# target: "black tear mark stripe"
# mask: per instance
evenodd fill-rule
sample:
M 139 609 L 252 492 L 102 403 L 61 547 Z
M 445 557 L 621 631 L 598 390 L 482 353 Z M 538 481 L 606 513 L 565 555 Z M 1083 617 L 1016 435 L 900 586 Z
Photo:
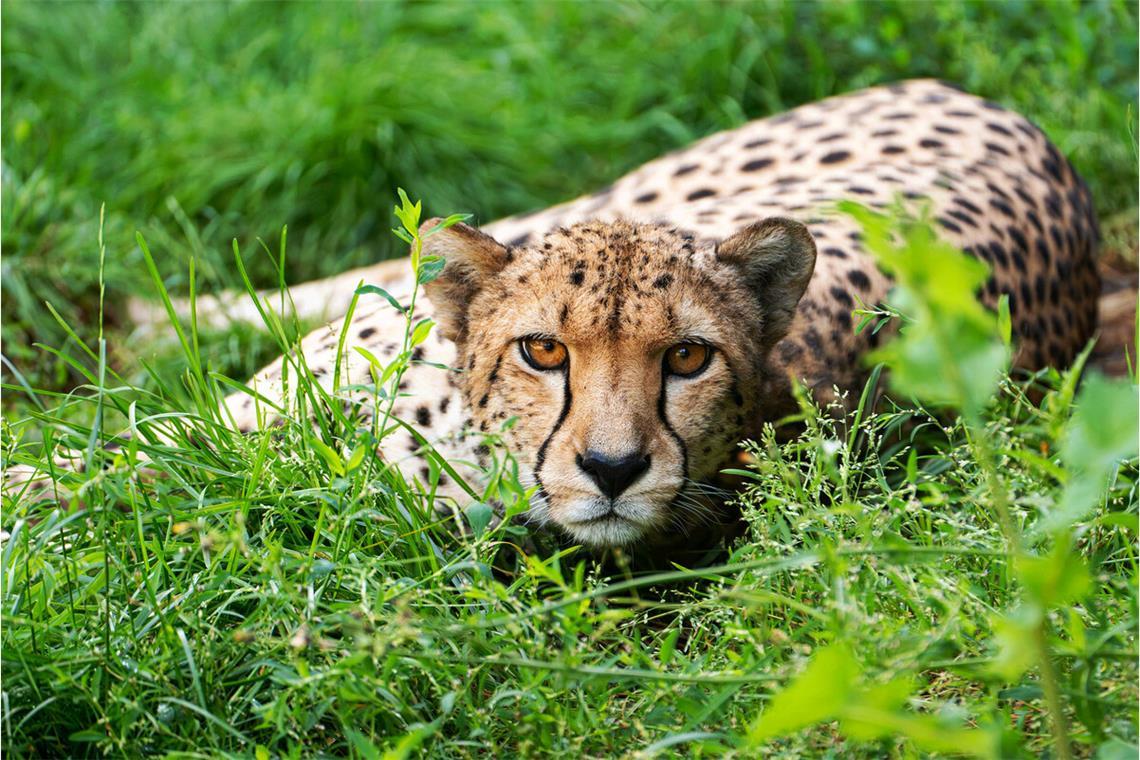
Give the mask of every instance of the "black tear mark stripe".
M 549 498 L 542 480 L 541 472 L 545 459 L 547 449 L 552 439 L 557 433 L 567 417 L 571 407 L 572 397 L 570 383 L 569 365 L 563 370 L 564 380 L 564 397 L 563 406 L 558 418 L 551 431 L 538 450 L 535 461 L 534 474 L 536 482 L 539 488 L 538 494 L 549 504 Z
M 666 430 L 676 442 L 680 449 L 682 457 L 682 475 L 686 481 L 689 476 L 689 459 L 686 445 L 669 422 L 666 411 L 666 385 L 668 378 L 664 361 L 663 360 L 661 372 L 661 382 L 657 406 L 659 419 Z M 684 489 L 684 481 L 683 480 L 682 490 L 678 492 L 678 497 Z

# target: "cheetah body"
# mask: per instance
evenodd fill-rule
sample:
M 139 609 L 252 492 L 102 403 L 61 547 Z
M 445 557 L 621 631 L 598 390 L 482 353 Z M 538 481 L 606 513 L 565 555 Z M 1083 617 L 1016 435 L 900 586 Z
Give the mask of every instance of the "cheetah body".
M 508 435 L 527 478 L 538 487 L 534 517 L 557 524 L 579 540 L 602 545 L 628 542 L 684 524 L 672 517 L 688 484 L 714 473 L 735 444 L 790 407 L 790 378 L 798 378 L 821 397 L 859 387 L 864 378 L 863 356 L 876 345 L 874 334 L 853 331 L 852 308 L 883 301 L 891 284 L 866 252 L 854 221 L 833 209 L 841 198 L 880 208 L 902 199 L 922 199 L 944 238 L 993 267 L 981 297 L 992 306 L 1001 294 L 1009 295 L 1019 367 L 1066 366 L 1094 331 L 1098 285 L 1093 260 L 1098 230 L 1088 191 L 1071 166 L 1041 132 L 1023 117 L 939 82 L 920 80 L 838 96 L 723 132 L 636 169 L 604 190 L 542 211 L 500 220 L 475 230 L 445 230 L 427 239 L 428 252 L 446 256 L 445 275 L 421 294 L 414 319 L 433 317 L 442 325 L 417 349 L 392 412 L 430 439 L 444 457 L 477 466 L 485 455 L 478 432 L 498 432 L 512 417 L 520 420 Z M 364 295 L 341 335 L 342 320 L 310 334 L 299 347 L 308 369 L 365 423 L 376 408 L 372 355 L 384 366 L 400 352 L 406 319 L 382 298 Z M 805 291 L 782 327 L 771 304 L 780 294 L 741 287 L 743 264 L 723 261 L 725 250 L 769 251 L 799 244 L 793 230 L 762 226 L 770 216 L 802 221 L 813 239 Z M 574 452 L 593 445 L 615 452 L 628 446 L 661 448 L 660 458 L 675 469 L 637 500 L 601 505 L 573 465 Z M 359 280 L 382 286 L 403 305 L 412 302 L 413 272 L 405 259 L 293 289 L 302 317 L 343 312 Z M 686 339 L 685 329 L 715 334 L 722 361 L 702 386 L 659 379 L 659 334 Z M 560 381 L 520 364 L 516 346 L 523 322 L 571 347 L 570 367 Z M 299 370 L 296 353 L 258 372 L 249 385 L 290 414 L 290 380 Z M 383 456 L 426 482 L 430 468 L 419 441 L 403 430 L 383 440 Z M 265 425 L 280 413 L 244 393 L 226 400 L 235 425 L 243 431 Z M 445 474 L 439 492 L 462 503 L 466 497 Z M 616 504 L 625 520 L 586 519 Z M 648 345 L 649 364 L 630 359 Z M 597 357 L 591 378 L 580 377 Z

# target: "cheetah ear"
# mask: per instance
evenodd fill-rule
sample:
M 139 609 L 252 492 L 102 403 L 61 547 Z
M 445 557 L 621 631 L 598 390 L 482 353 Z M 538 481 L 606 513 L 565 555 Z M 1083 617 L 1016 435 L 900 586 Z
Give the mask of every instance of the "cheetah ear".
M 431 232 L 444 220 L 433 217 L 420 226 L 420 234 L 423 239 L 423 255 L 443 257 L 445 264 L 438 277 L 424 285 L 424 291 L 434 308 L 434 314 L 441 336 L 454 341 L 464 330 L 469 302 L 487 280 L 501 271 L 508 261 L 509 254 L 506 248 L 491 237 L 468 225 L 461 223 Z
M 797 305 L 804 293 L 813 273 L 816 259 L 816 247 L 812 236 L 803 224 L 786 218 L 774 217 L 749 225 L 720 243 L 716 250 L 717 260 L 740 270 L 744 280 L 756 296 L 763 310 L 764 321 L 763 334 L 764 342 L 770 346 L 783 337 L 790 326 Z

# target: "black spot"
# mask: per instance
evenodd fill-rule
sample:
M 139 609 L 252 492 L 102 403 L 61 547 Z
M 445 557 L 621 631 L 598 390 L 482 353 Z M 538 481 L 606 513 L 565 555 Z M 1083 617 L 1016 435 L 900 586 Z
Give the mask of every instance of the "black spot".
M 744 144 L 744 148 L 748 149 L 752 149 L 764 146 L 771 143 L 771 139 L 765 138 L 754 140 Z
M 680 167 L 675 171 L 673 176 L 677 177 L 686 175 L 695 171 L 700 168 L 698 164 L 687 164 Z
M 451 396 L 444 396 L 441 400 L 439 404 L 439 409 L 440 413 L 446 413 L 447 410 L 450 404 Z
M 826 153 L 820 160 L 820 164 L 835 164 L 847 160 L 851 155 L 849 151 L 843 150 Z
M 640 203 L 649 203 L 655 201 L 659 197 L 657 192 L 649 192 L 639 196 L 635 198 L 635 202 Z
M 1036 203 L 1033 197 L 1026 192 L 1021 186 L 1015 186 L 1014 191 L 1017 195 L 1025 204 L 1031 208 L 1036 208 Z
M 376 333 L 376 328 L 372 327 L 368 327 L 363 329 L 357 334 L 360 339 L 366 339 L 370 337 Z
M 1011 197 L 999 187 L 991 182 L 987 182 L 986 186 L 991 192 L 1000 197 L 1007 200 Z
M 692 201 L 714 196 L 716 195 L 716 191 L 708 188 L 702 188 L 691 193 L 687 196 L 687 200 Z
M 834 299 L 843 305 L 849 307 L 853 306 L 853 302 L 851 296 L 843 289 L 837 286 L 832 286 L 830 289 L 830 293 Z
M 1025 215 L 1027 220 L 1030 222 L 1039 235 L 1044 233 L 1044 228 L 1037 214 L 1033 211 L 1028 211 Z
M 802 354 L 802 348 L 797 344 L 789 342 L 782 342 L 779 346 L 779 353 L 782 360 L 787 363 L 792 362 Z
M 568 317 L 569 311 L 569 305 L 564 303 L 561 308 L 559 320 L 561 324 L 565 324 Z
M 931 149 L 941 148 L 944 147 L 944 143 L 940 140 L 929 138 L 925 138 L 919 141 L 920 147 Z
M 525 245 L 529 241 L 530 237 L 530 233 L 525 233 L 521 235 L 510 241 L 507 245 L 513 247 Z
M 845 133 L 841 132 L 833 133 L 818 138 L 817 142 L 821 143 L 830 142 L 834 141 L 841 138 L 845 136 Z
M 669 286 L 673 281 L 673 277 L 670 273 L 665 273 L 656 278 L 653 284 L 654 287 L 663 289 Z
M 1048 196 L 1046 196 L 1045 201 L 1046 210 L 1052 219 L 1061 219 L 1063 215 L 1060 203 L 1061 199 L 1055 192 L 1050 192 Z
M 989 205 L 1004 215 L 1009 218 L 1016 218 L 1012 207 L 1000 199 L 994 198 L 989 201 Z
M 977 206 L 964 198 L 956 197 L 953 202 L 974 214 L 981 214 L 982 210 Z
M 960 134 L 961 130 L 951 126 L 945 125 L 935 125 L 934 128 L 935 131 L 941 134 L 948 134 L 953 135 Z
M 1028 245 L 1025 237 L 1019 229 L 1011 225 L 1012 226 L 1007 227 L 1007 231 L 1016 246 L 1017 251 L 1023 254 L 1028 254 Z
M 893 136 L 898 134 L 898 130 L 894 129 L 881 129 L 883 130 L 878 130 L 871 133 L 871 136 L 877 138 Z
M 423 360 L 424 356 L 424 348 L 421 346 L 417 346 L 412 353 L 412 360 L 417 361 Z
M 914 117 L 914 113 L 904 112 L 897 112 L 885 115 L 883 118 L 887 120 L 908 120 Z
M 882 148 L 881 152 L 885 155 L 893 155 L 900 154 L 905 152 L 905 148 L 901 146 L 895 145 L 887 145 Z
M 997 123 L 990 122 L 986 124 L 986 128 L 997 133 L 1007 137 L 1014 137 L 1013 133 L 1008 129 Z
M 478 406 L 481 408 L 485 408 L 488 402 L 488 394 L 484 394 L 478 401 Z
M 851 270 L 847 272 L 847 278 L 852 285 L 863 291 L 867 291 L 870 287 L 870 281 L 866 274 L 858 270 Z
M 977 227 L 976 223 L 970 215 L 958 210 L 952 209 L 947 212 L 948 216 L 956 219 L 972 227 Z
M 431 423 L 431 413 L 427 406 L 419 406 L 415 412 L 416 423 L 422 427 L 428 427 Z
M 998 262 L 1002 268 L 1009 267 L 1009 256 L 1005 255 L 1005 249 L 996 241 L 990 244 L 990 257 L 992 261 Z
M 847 253 L 841 249 L 833 247 L 823 248 L 822 252 L 824 255 L 841 259 L 847 259 Z
M 1004 156 L 1009 156 L 1012 154 L 999 144 L 991 142 L 985 142 L 984 147 L 990 152 Z
M 868 188 L 863 187 L 859 186 L 848 186 L 848 191 L 854 194 L 861 195 L 873 195 L 874 191 Z
M 953 232 L 961 233 L 961 227 L 957 224 L 941 216 L 940 216 L 935 219 L 943 227 Z
M 772 165 L 773 160 L 769 158 L 760 158 L 747 162 L 740 167 L 741 171 L 747 172 L 758 171 Z
M 577 270 L 572 271 L 569 277 L 571 284 L 575 286 L 579 286 L 583 283 L 585 276 L 584 270 L 575 269 Z

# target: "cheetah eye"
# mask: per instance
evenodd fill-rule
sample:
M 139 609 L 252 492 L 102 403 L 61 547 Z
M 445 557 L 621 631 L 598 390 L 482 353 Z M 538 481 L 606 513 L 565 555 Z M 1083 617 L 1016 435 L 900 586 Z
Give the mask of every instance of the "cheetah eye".
M 664 363 L 669 374 L 681 377 L 693 377 L 704 371 L 709 364 L 713 354 L 712 348 L 705 344 L 690 342 L 683 342 L 670 347 L 665 353 Z
M 566 347 L 561 343 L 551 338 L 535 337 L 519 339 L 520 352 L 527 363 L 535 369 L 542 371 L 550 371 L 560 369 L 566 365 L 568 354 Z

